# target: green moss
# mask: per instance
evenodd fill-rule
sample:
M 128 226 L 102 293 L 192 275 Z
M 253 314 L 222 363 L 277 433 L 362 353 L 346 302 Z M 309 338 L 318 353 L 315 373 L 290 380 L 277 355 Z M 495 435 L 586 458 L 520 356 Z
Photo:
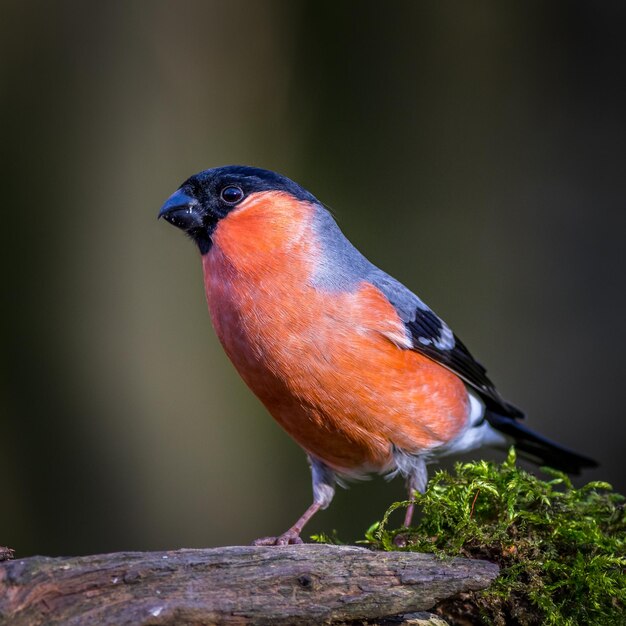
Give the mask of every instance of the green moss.
M 623 497 L 612 492 L 611 485 L 595 481 L 576 490 L 565 474 L 544 468 L 549 480 L 542 480 L 516 466 L 515 453 L 512 449 L 503 464 L 489 462 L 457 463 L 453 474 L 440 470 L 430 481 L 426 493 L 415 498 L 421 515 L 417 525 L 410 528 L 390 529 L 390 516 L 396 510 L 407 506 L 408 502 L 396 503 L 388 510 L 383 519 L 368 530 L 364 542 L 378 549 L 432 552 L 442 555 L 463 556 L 488 559 L 501 565 L 501 575 L 487 591 L 467 594 L 443 603 L 439 608 L 449 618 L 498 625 L 520 624 L 597 625 L 626 624 L 626 514 Z

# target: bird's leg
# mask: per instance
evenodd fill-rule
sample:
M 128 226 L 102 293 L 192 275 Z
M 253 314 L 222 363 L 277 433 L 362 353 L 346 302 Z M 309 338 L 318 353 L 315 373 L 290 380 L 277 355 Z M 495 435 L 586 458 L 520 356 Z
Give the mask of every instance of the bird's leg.
M 421 457 L 414 457 L 414 460 L 411 466 L 411 473 L 408 475 L 407 480 L 408 494 L 409 500 L 413 500 L 415 492 L 424 493 L 425 491 L 428 480 L 427 471 L 425 460 Z M 414 505 L 411 501 L 406 511 L 404 522 L 404 527 L 410 527 L 414 511 Z
M 327 508 L 333 498 L 335 491 L 334 485 L 336 481 L 334 472 L 316 458 L 310 456 L 308 457 L 311 469 L 313 486 L 313 502 L 291 528 L 281 535 L 277 537 L 266 537 L 258 539 L 253 542 L 254 545 L 281 545 L 298 544 L 303 543 L 300 535 L 305 525 L 313 516 L 318 510 Z

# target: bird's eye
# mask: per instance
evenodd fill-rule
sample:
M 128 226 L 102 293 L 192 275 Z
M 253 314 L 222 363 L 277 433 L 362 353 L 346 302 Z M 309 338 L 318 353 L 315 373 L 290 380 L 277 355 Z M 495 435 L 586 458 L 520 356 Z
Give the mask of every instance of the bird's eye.
M 244 192 L 240 187 L 231 185 L 224 188 L 221 192 L 221 198 L 224 202 L 228 204 L 233 205 L 241 201 L 244 196 Z

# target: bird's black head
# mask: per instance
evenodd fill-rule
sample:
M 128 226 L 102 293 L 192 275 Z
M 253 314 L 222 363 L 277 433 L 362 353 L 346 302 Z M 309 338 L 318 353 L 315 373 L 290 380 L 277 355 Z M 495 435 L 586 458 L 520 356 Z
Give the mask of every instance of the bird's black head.
M 203 171 L 187 179 L 166 202 L 158 215 L 173 225 L 185 231 L 197 244 L 202 255 L 208 252 L 211 246 L 211 236 L 220 220 L 252 194 L 265 191 L 284 191 L 298 199 L 310 202 L 317 202 L 314 196 L 288 178 L 271 171 L 252 167 L 235 165 L 216 168 Z

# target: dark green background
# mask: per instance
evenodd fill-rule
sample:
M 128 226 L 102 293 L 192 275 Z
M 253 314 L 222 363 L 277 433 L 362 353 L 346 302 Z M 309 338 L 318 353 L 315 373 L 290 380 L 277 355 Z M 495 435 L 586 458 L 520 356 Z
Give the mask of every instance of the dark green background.
M 12 545 L 20 555 L 186 547 L 248 542 L 255 537 L 285 530 L 310 502 L 309 476 L 303 454 L 274 423 L 238 378 L 209 327 L 197 251 L 180 233 L 155 219 L 161 203 L 192 173 L 221 164 L 246 163 L 277 170 L 297 180 L 332 207 L 344 231 L 369 258 L 410 286 L 448 321 L 488 370 L 506 397 L 528 410 L 529 425 L 600 460 L 603 466 L 585 477 L 609 480 L 625 491 L 625 365 L 626 101 L 624 97 L 626 12 L 624 2 L 306 2 L 200 1 L 27 2 L 1 2 L 0 69 L 2 136 L 2 233 L 4 365 L 0 426 L 0 545 Z M 331 509 L 316 518 L 308 530 L 337 528 L 344 539 L 354 539 L 404 492 L 401 483 L 378 480 L 340 491 Z

